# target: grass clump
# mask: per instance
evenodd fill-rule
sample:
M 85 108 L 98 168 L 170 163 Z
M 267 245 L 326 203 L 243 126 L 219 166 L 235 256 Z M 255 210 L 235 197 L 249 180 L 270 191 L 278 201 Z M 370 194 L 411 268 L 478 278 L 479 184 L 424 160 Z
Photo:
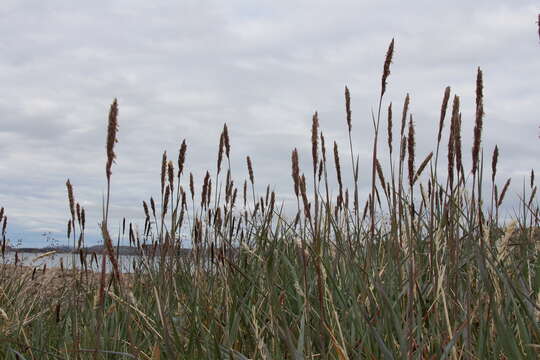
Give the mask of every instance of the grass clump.
M 188 358 L 241 359 L 367 358 L 462 359 L 536 359 L 540 346 L 540 248 L 538 232 L 539 210 L 533 171 L 528 188 L 524 186 L 520 210 L 511 222 L 504 222 L 498 215 L 510 182 L 509 178 L 499 193 L 496 173 L 499 151 L 495 146 L 491 167 L 491 191 L 485 190 L 481 139 L 483 123 L 483 82 L 480 68 L 477 74 L 476 108 L 471 171 L 466 172 L 462 154 L 460 97 L 454 94 L 449 127 L 446 173 L 441 176 L 438 165 L 451 89 L 446 86 L 440 111 L 436 150 L 423 157 L 415 152 L 415 122 L 408 110 L 411 98 L 406 94 L 399 133 L 393 131 L 392 104 L 387 105 L 388 170 L 382 167 L 378 137 L 394 48 L 393 39 L 384 62 L 378 110 L 372 117 L 374 133 L 370 195 L 362 205 L 359 196 L 358 156 L 353 150 L 351 94 L 345 87 L 345 113 L 353 178 L 352 202 L 342 174 L 338 143 L 333 142 L 333 159 L 338 189 L 331 192 L 325 140 L 316 112 L 312 120 L 312 183 L 305 179 L 297 149 L 292 150 L 292 182 L 296 201 L 296 214 L 286 215 L 269 185 L 265 194 L 256 194 L 253 160 L 247 155 L 247 177 L 240 188 L 231 174 L 229 132 L 226 124 L 220 137 L 215 177 L 207 170 L 199 197 L 192 173 L 186 174 L 187 144 L 182 141 L 176 165 L 162 154 L 160 206 L 153 198 L 143 202 L 145 224 L 142 234 L 131 224 L 122 223 L 122 237 L 128 228 L 129 244 L 139 250 L 140 258 L 133 273 L 122 274 L 107 221 L 118 126 L 116 99 L 111 106 L 107 139 L 106 190 L 101 227 L 105 247 L 100 274 L 64 269 L 47 278 L 46 271 L 7 266 L 0 267 L 0 355 L 6 359 L 163 359 Z M 67 229 L 77 247 L 84 243 L 84 210 L 74 201 L 73 186 L 67 181 L 71 218 Z M 181 237 L 187 233 L 192 242 L 189 252 L 182 248 Z M 111 274 L 105 272 L 105 256 L 114 264 Z M 394 140 L 400 147 L 393 151 Z

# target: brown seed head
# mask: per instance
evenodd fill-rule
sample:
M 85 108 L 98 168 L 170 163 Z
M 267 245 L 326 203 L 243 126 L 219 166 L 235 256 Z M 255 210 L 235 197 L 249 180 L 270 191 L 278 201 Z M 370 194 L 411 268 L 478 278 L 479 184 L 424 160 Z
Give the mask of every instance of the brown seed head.
M 219 174 L 221 169 L 221 165 L 223 156 L 224 148 L 224 136 L 223 132 L 222 132 L 220 137 L 218 153 L 217 166 L 217 174 Z
M 391 65 L 394 49 L 394 39 L 392 39 L 392 40 L 387 51 L 383 69 L 381 93 L 381 97 L 383 96 L 386 90 L 387 80 L 387 79 L 390 74 L 390 63 Z
M 187 151 L 187 146 L 184 138 L 180 147 L 178 161 L 178 178 L 182 174 L 184 167 L 186 151 Z
M 318 129 L 319 127 L 318 114 L 319 113 L 315 112 L 312 118 L 312 134 L 311 138 L 312 144 L 312 151 L 313 167 L 313 171 L 314 175 L 315 175 L 317 171 L 318 157 Z
M 118 120 L 117 118 L 118 114 L 118 109 L 117 100 L 116 97 L 110 107 L 108 122 L 107 141 L 106 145 L 107 155 L 106 171 L 107 179 L 109 180 L 112 173 L 111 170 L 112 165 L 116 157 L 114 150 L 114 146 L 117 142 Z
M 66 183 L 67 190 L 68 194 L 68 198 L 71 215 L 71 216 L 74 222 L 75 219 L 75 203 L 74 199 L 73 190 L 72 183 L 71 185 L 69 178 Z
M 415 154 L 415 134 L 413 120 L 411 115 L 409 119 L 409 127 L 407 144 L 408 146 L 408 165 L 409 185 L 412 187 L 414 183 L 414 178 L 415 172 L 414 168 Z
M 174 181 L 174 166 L 172 161 L 168 161 L 168 165 L 167 168 L 168 172 L 168 176 L 169 184 L 171 188 L 171 190 L 173 189 Z
M 444 94 L 443 101 L 441 106 L 440 117 L 439 125 L 438 138 L 438 143 L 440 142 L 442 134 L 442 130 L 444 125 L 444 121 L 446 114 L 448 102 L 449 101 L 450 91 L 451 90 L 449 86 L 447 86 Z
M 224 125 L 223 132 L 225 149 L 226 155 L 229 160 L 230 158 L 230 143 L 227 125 L 226 122 Z
M 345 93 L 346 111 L 346 116 L 349 134 L 351 132 L 352 126 L 352 115 L 350 103 L 350 93 L 348 88 L 346 85 L 345 89 Z
M 292 152 L 291 158 L 292 164 L 292 175 L 294 186 L 294 191 L 297 198 L 299 197 L 299 184 L 300 180 L 299 169 L 299 162 L 297 149 L 295 148 Z
M 189 188 L 190 186 L 190 191 L 192 199 L 193 201 L 195 193 L 194 184 L 194 178 L 192 173 L 190 171 L 190 183 Z
M 251 183 L 254 184 L 254 177 L 252 164 L 251 160 L 249 156 L 247 156 L 246 161 L 247 159 L 247 163 L 249 178 Z
M 484 113 L 483 106 L 483 81 L 482 72 L 479 67 L 477 71 L 476 92 L 476 118 L 474 130 L 474 138 L 472 152 L 472 171 L 473 175 L 475 174 L 478 166 L 479 152 L 480 152 L 481 136 L 483 124 L 483 117 Z
M 334 157 L 336 170 L 337 178 L 340 190 L 340 194 L 342 194 L 342 187 L 343 189 L 342 180 L 341 171 L 339 155 L 338 148 L 336 141 L 334 141 Z
M 400 134 L 403 136 L 405 128 L 406 121 L 408 109 L 410 101 L 410 97 L 408 93 L 407 94 L 404 103 L 402 115 L 401 128 Z
M 506 182 L 501 192 L 498 203 L 497 202 L 497 207 L 500 207 L 504 199 L 506 193 L 511 182 L 511 181 L 510 177 Z
M 165 188 L 166 170 L 167 166 L 167 155 L 165 150 L 162 157 L 161 172 L 161 192 L 162 196 L 163 196 Z
M 496 144 L 492 157 L 492 181 L 493 183 L 496 175 L 499 152 L 498 147 Z

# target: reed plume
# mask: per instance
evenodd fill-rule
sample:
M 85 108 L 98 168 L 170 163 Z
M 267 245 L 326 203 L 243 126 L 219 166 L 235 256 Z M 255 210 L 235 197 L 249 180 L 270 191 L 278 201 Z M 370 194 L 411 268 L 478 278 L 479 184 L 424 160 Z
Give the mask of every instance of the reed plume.
M 224 136 L 223 132 L 222 132 L 220 137 L 218 153 L 217 166 L 217 172 L 218 176 L 221 170 L 221 165 L 223 156 L 224 148 Z
M 381 99 L 384 94 L 386 90 L 387 80 L 387 79 L 390 74 L 390 63 L 391 65 L 394 49 L 394 39 L 392 39 L 392 40 L 387 51 L 387 52 L 384 64 L 381 85 Z
M 352 115 L 350 103 L 350 92 L 347 86 L 345 88 L 345 94 L 346 112 L 346 116 L 348 128 L 348 132 L 350 133 L 352 129 Z
M 163 196 L 165 188 L 165 183 L 167 170 L 167 154 L 165 150 L 162 156 L 161 171 L 161 192 L 162 196 Z
M 173 189 L 174 181 L 174 166 L 172 161 L 168 161 L 167 167 L 169 186 L 171 187 L 171 191 Z
M 117 138 L 118 124 L 118 118 L 117 120 L 118 113 L 118 109 L 117 100 L 116 97 L 110 107 L 108 122 L 107 140 L 106 145 L 107 157 L 106 170 L 107 180 L 110 181 L 111 173 L 112 175 L 111 168 L 113 163 L 116 157 L 114 150 L 114 145 L 118 142 Z
M 498 159 L 499 153 L 498 146 L 496 145 L 493 152 L 492 159 L 492 181 L 493 183 L 496 175 Z
M 68 195 L 69 206 L 72 219 L 73 223 L 75 220 L 75 202 L 74 197 L 72 183 L 71 185 L 69 178 L 66 183 L 66 184 Z
M 504 199 L 506 193 L 508 189 L 511 182 L 511 178 L 508 178 L 501 192 L 497 205 L 497 207 L 500 207 Z
M 295 148 L 292 152 L 291 158 L 292 164 L 292 177 L 294 185 L 294 191 L 297 198 L 299 197 L 300 176 L 299 173 L 299 162 L 297 149 Z
M 319 113 L 315 112 L 312 118 L 312 130 L 311 135 L 312 149 L 313 169 L 314 177 L 317 172 L 318 156 L 318 131 L 319 125 L 318 114 Z
M 481 136 L 483 124 L 483 118 L 484 114 L 483 105 L 483 75 L 479 66 L 477 70 L 476 91 L 476 117 L 474 131 L 474 138 L 472 152 L 472 172 L 475 176 L 478 167 L 478 163 L 481 140 Z
M 225 122 L 223 130 L 223 134 L 225 150 L 226 155 L 229 160 L 230 158 L 230 141 L 229 137 L 227 124 Z
M 447 86 L 444 94 L 443 101 L 441 106 L 439 123 L 439 127 L 437 141 L 439 144 L 441 139 L 443 126 L 444 126 L 444 122 L 447 110 L 448 103 L 451 89 L 449 86 Z
M 343 186 L 342 182 L 341 169 L 339 156 L 338 147 L 336 141 L 334 141 L 334 158 L 336 170 L 338 184 L 339 186 L 340 195 L 342 196 L 343 190 L 342 192 Z
M 405 98 L 403 107 L 401 123 L 401 128 L 400 133 L 403 137 L 405 128 L 407 116 L 410 101 L 410 97 L 408 93 L 407 93 Z
M 180 177 L 183 172 L 185 161 L 185 157 L 187 149 L 187 145 L 185 139 L 184 139 L 181 144 L 179 152 L 178 163 L 178 178 L 180 178 Z
M 408 150 L 408 166 L 409 184 L 412 189 L 414 181 L 414 177 L 415 173 L 414 169 L 415 153 L 415 134 L 413 120 L 412 115 L 410 115 L 409 122 L 408 138 L 407 142 Z
M 249 178 L 252 185 L 254 184 L 254 176 L 253 171 L 252 162 L 249 156 L 246 157 L 246 158 L 248 170 Z

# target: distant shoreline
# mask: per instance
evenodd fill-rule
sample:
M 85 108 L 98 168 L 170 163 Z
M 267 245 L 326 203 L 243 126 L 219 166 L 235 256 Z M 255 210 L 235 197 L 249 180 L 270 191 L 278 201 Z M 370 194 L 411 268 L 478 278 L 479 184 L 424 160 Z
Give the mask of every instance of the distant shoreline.
M 23 247 L 19 248 L 11 247 L 6 247 L 6 252 L 27 253 L 38 254 L 45 253 L 53 251 L 57 253 L 62 254 L 78 253 L 80 251 L 69 247 L 54 247 L 32 248 Z M 140 255 L 140 250 L 135 247 L 125 246 L 115 246 L 114 249 L 117 254 L 122 255 Z M 80 250 L 86 253 L 92 253 L 101 254 L 106 248 L 102 245 L 97 245 L 89 247 L 81 248 Z M 191 249 L 186 248 L 180 250 L 180 255 L 188 255 L 191 253 Z

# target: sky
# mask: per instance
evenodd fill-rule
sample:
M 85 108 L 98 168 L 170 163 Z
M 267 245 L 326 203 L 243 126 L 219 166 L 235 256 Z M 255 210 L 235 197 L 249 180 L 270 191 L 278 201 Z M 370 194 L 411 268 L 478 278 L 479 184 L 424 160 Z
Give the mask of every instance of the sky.
M 252 157 L 258 193 L 263 193 L 267 183 L 273 186 L 280 202 L 291 203 L 293 186 L 290 174 L 290 153 L 298 147 L 303 170 L 308 174 L 311 164 L 310 128 L 313 112 L 318 111 L 321 128 L 329 145 L 335 140 L 341 148 L 343 163 L 350 164 L 343 92 L 346 85 L 351 91 L 352 120 L 354 151 L 360 155 L 361 200 L 367 196 L 373 131 L 371 111 L 376 111 L 385 54 L 392 37 L 395 41 L 395 51 L 383 107 L 392 102 L 396 114 L 400 113 L 405 94 L 411 94 L 410 108 L 417 130 L 417 158 L 422 158 L 435 147 L 440 105 L 446 85 L 462 98 L 464 155 L 469 162 L 474 120 L 476 67 L 483 69 L 485 114 L 482 145 L 485 157 L 489 159 L 496 143 L 500 150 L 497 180 L 500 188 L 508 176 L 512 178 L 511 198 L 515 199 L 530 171 L 539 167 L 540 45 L 536 21 L 540 10 L 536 1 L 386 1 L 224 1 L 188 0 L 180 1 L 98 0 L 86 2 L 3 0 L 0 15 L 0 202 L 8 217 L 8 239 L 24 246 L 43 246 L 52 241 L 45 235 L 62 245 L 66 244 L 66 230 L 69 213 L 65 182 L 69 178 L 73 185 L 76 199 L 86 210 L 88 243 L 98 243 L 97 228 L 102 217 L 101 204 L 106 188 L 105 165 L 105 141 L 109 106 L 115 97 L 119 103 L 117 160 L 113 167 L 110 224 L 116 230 L 122 218 L 142 224 L 142 201 L 159 195 L 161 158 L 164 150 L 174 162 L 182 139 L 188 143 L 186 168 L 194 174 L 197 190 L 207 169 L 214 175 L 219 138 L 224 122 L 228 125 L 231 142 L 232 171 L 236 184 L 241 184 L 247 175 L 245 156 Z M 350 178 L 350 166 L 345 168 L 344 177 Z

